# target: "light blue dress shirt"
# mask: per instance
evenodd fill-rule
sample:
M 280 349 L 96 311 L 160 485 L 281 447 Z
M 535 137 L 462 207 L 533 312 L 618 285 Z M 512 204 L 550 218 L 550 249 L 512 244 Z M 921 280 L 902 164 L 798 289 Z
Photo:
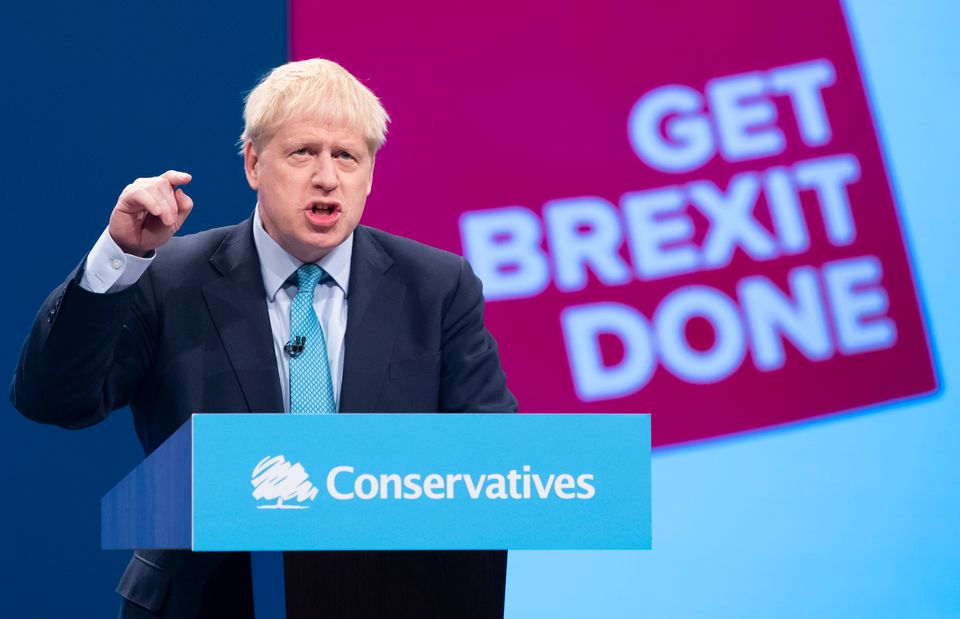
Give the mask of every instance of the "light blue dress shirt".
M 265 300 L 272 331 L 276 361 L 283 399 L 284 412 L 289 412 L 289 360 L 282 347 L 290 340 L 290 307 L 297 290 L 295 272 L 302 262 L 284 250 L 264 229 L 258 207 L 254 212 L 253 233 L 266 295 Z M 353 244 L 352 235 L 316 263 L 331 276 L 316 286 L 313 305 L 325 335 L 335 401 L 339 404 L 345 348 L 344 343 L 347 321 L 349 275 Z M 105 229 L 87 257 L 79 286 L 94 293 L 118 292 L 136 283 L 155 257 L 143 258 L 124 253 Z

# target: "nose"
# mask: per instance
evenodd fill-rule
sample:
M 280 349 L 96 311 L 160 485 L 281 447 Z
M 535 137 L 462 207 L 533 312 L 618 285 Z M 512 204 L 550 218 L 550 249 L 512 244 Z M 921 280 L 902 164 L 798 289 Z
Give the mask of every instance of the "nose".
M 339 185 L 339 181 L 334 159 L 329 155 L 325 154 L 316 158 L 313 173 L 311 180 L 314 186 L 326 192 L 330 192 L 336 189 Z

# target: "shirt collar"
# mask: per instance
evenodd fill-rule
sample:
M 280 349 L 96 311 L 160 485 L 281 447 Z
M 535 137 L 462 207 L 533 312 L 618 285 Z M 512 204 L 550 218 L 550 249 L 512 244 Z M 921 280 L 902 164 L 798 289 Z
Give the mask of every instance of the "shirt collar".
M 285 250 L 264 230 L 258 204 L 254 213 L 253 230 L 254 242 L 259 258 L 265 291 L 270 302 L 274 301 L 277 293 L 284 285 L 288 279 L 303 263 Z M 344 298 L 348 295 L 349 276 L 353 245 L 353 232 L 342 243 L 333 249 L 316 263 L 331 277 L 334 283 L 344 291 Z

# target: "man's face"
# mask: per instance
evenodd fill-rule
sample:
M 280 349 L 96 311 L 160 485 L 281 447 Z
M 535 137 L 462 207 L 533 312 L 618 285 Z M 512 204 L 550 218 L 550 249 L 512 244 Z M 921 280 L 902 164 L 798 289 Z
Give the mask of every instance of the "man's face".
M 299 116 L 285 123 L 276 134 L 258 149 L 248 143 L 244 154 L 246 175 L 251 188 L 257 191 L 260 215 L 267 233 L 285 250 L 304 262 L 315 262 L 341 243 L 350 235 L 359 223 L 367 197 L 371 191 L 374 160 L 360 131 L 354 128 L 328 124 L 310 116 Z

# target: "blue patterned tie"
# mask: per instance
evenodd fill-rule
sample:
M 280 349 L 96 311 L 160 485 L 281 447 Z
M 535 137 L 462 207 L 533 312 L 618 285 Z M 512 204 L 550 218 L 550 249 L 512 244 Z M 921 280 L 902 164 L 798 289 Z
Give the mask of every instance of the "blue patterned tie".
M 299 336 L 305 338 L 303 349 L 297 356 L 291 356 L 289 362 L 290 412 L 294 414 L 331 414 L 336 412 L 325 337 L 313 306 L 315 287 L 327 274 L 316 264 L 304 264 L 297 270 L 298 290 L 291 304 L 290 313 L 291 342 Z M 283 552 L 251 552 L 251 564 L 254 592 L 255 613 L 257 618 L 286 619 Z
M 303 352 L 295 357 L 291 355 L 289 368 L 290 390 L 290 413 L 295 414 L 329 414 L 336 413 L 336 404 L 334 400 L 325 336 L 314 309 L 313 303 L 315 286 L 328 274 L 315 264 L 304 264 L 297 270 L 298 290 L 290 308 L 291 342 L 300 336 L 305 338 Z

